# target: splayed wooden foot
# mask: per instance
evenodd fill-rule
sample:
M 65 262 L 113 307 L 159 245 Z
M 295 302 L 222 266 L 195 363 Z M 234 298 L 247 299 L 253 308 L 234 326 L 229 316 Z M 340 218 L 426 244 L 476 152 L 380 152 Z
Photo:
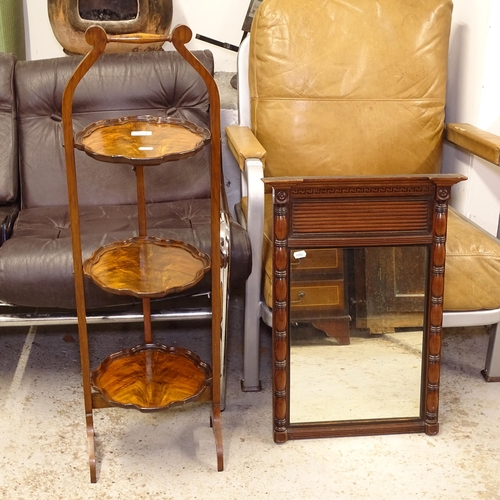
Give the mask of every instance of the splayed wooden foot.
M 213 404 L 212 409 L 211 426 L 213 429 L 215 439 L 217 459 L 217 469 L 219 472 L 224 470 L 223 455 L 222 427 L 221 420 L 221 410 L 219 405 Z
M 89 463 L 91 483 L 96 483 L 97 479 L 96 467 L 95 448 L 95 436 L 93 422 L 93 417 L 92 413 L 86 415 L 87 435 L 88 445 Z

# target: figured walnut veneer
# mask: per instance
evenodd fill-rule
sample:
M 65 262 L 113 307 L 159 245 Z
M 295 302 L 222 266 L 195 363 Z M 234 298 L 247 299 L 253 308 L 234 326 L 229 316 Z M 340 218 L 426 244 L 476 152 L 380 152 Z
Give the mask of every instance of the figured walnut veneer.
M 184 403 L 195 398 L 200 394 L 211 381 L 211 372 L 210 367 L 191 351 L 177 347 L 171 347 L 155 344 L 153 345 L 140 345 L 114 354 L 105 359 L 92 375 L 92 383 L 95 389 L 99 391 L 110 404 L 126 407 L 134 407 L 143 411 L 165 409 L 172 406 Z
M 200 281 L 205 273 L 210 269 L 210 258 L 193 247 L 183 242 L 172 240 L 164 240 L 153 237 L 138 237 L 109 244 L 98 249 L 93 254 L 84 264 L 84 272 L 88 275 L 102 288 L 113 293 L 131 295 L 138 297 L 158 298 L 174 292 L 180 292 L 189 288 Z

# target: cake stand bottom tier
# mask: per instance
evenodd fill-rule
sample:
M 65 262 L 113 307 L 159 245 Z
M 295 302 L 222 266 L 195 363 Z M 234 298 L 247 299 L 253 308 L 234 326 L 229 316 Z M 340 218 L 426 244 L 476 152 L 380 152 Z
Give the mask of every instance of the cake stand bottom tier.
M 159 344 L 144 344 L 109 355 L 92 374 L 92 385 L 110 404 L 125 407 L 132 407 L 144 411 L 159 410 L 184 403 L 197 397 L 212 382 L 212 375 L 210 367 L 191 351 L 178 347 L 169 347 Z

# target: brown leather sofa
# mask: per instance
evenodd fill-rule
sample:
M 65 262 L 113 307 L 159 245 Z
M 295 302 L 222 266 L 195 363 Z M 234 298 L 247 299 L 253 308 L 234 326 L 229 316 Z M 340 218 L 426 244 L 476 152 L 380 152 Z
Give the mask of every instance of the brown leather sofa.
M 75 56 L 39 61 L 16 61 L 14 56 L 2 53 L 0 59 L 0 209 L 2 243 L 0 250 L 0 300 L 6 307 L 0 309 L 0 325 L 27 324 L 42 320 L 46 323 L 70 322 L 74 320 L 75 301 L 61 114 L 62 91 L 80 59 Z M 75 130 L 101 119 L 144 114 L 185 118 L 201 126 L 209 127 L 209 100 L 204 83 L 194 70 L 174 51 L 104 55 L 77 89 L 73 109 Z M 146 169 L 148 235 L 185 241 L 210 255 L 210 151 L 208 147 L 194 157 Z M 100 163 L 77 150 L 76 157 L 81 215 L 83 258 L 87 258 L 100 245 L 137 235 L 136 187 L 134 170 L 126 165 Z M 123 314 L 138 303 L 136 298 L 106 293 L 89 280 L 85 283 L 87 309 L 95 312 L 95 321 L 124 320 L 133 320 L 137 316 Z M 193 317 L 209 303 L 210 280 L 209 275 L 181 300 L 167 298 L 153 305 L 153 319 L 167 318 L 173 309 L 176 319 Z M 230 220 L 230 282 L 233 289 L 243 285 L 250 272 L 251 254 L 248 236 L 239 224 Z M 213 74 L 213 57 L 209 51 L 200 51 L 195 54 Z

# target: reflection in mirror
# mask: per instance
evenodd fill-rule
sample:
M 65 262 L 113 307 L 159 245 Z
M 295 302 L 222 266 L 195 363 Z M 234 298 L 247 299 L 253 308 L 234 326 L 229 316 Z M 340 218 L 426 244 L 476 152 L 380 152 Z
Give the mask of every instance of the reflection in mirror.
M 421 417 L 422 395 L 423 326 L 425 319 L 429 248 L 425 246 L 400 246 L 347 249 L 304 249 L 290 250 L 290 424 Z

